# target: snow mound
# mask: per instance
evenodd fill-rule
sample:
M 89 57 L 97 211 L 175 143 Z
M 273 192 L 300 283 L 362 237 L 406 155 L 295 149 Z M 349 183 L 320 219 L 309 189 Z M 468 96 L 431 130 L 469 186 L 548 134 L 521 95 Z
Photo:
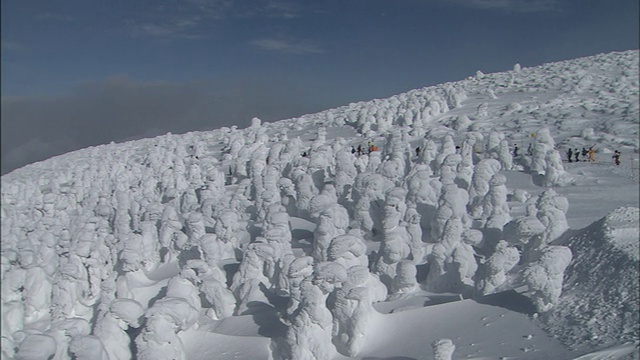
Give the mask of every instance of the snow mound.
M 604 219 L 603 229 L 608 236 L 608 240 L 613 247 L 621 251 L 637 262 L 640 258 L 640 248 L 638 238 L 638 230 L 639 208 L 626 207 L 617 209 L 606 217 Z
M 638 311 L 640 307 L 639 290 L 640 292 L 638 250 L 639 208 L 623 207 L 618 209 L 571 237 L 567 243 L 574 255 L 573 262 L 566 268 L 563 293 L 555 307 L 541 317 L 544 327 L 568 346 L 576 350 L 592 350 L 638 340 Z

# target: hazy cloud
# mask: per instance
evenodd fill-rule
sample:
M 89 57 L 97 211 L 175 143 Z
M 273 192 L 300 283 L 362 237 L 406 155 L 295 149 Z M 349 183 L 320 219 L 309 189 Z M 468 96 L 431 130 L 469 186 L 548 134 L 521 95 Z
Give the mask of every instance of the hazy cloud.
M 260 18 L 293 19 L 302 16 L 303 6 L 298 3 L 278 0 L 255 0 L 242 2 L 227 0 L 178 0 L 172 3 L 164 3 L 145 9 L 125 20 L 126 27 L 132 37 L 150 37 L 170 39 L 185 38 L 198 38 L 203 37 L 208 23 L 230 18 Z
M 504 12 L 524 13 L 558 11 L 561 9 L 559 0 L 443 0 L 445 1 L 459 5 L 481 9 L 506 11 Z
M 35 18 L 36 20 L 43 21 L 50 21 L 67 22 L 71 22 L 75 21 L 75 18 L 69 15 L 56 13 L 41 13 L 43 14 L 38 14 Z
M 134 37 L 146 37 L 169 38 L 196 39 L 203 36 L 198 29 L 202 17 L 197 16 L 183 16 L 179 17 L 168 18 L 161 20 L 138 23 L 131 21 L 127 22 L 130 34 Z
M 303 88 L 285 80 L 248 78 L 211 83 L 168 83 L 164 82 L 146 83 L 137 82 L 124 77 L 119 77 L 100 82 L 87 83 L 79 86 L 73 95 L 53 98 L 37 97 L 3 98 L 1 105 L 1 160 L 3 174 L 21 166 L 74 150 L 100 144 L 143 138 L 171 132 L 176 134 L 200 130 L 210 130 L 225 126 L 237 125 L 242 128 L 249 124 L 252 117 L 256 116 L 266 121 L 272 121 L 320 111 L 335 105 L 322 103 Z
M 26 50 L 26 46 L 20 43 L 9 41 L 1 40 L 0 43 L 1 50 L 4 52 L 13 52 L 22 51 Z
M 252 40 L 251 44 L 256 47 L 263 50 L 284 52 L 297 54 L 324 53 L 325 51 L 317 45 L 308 41 L 302 40 L 294 40 L 278 38 L 264 38 L 260 39 Z
M 275 18 L 280 18 L 291 19 L 300 17 L 302 13 L 302 6 L 298 3 L 279 1 L 269 1 L 265 8 L 265 12 L 267 16 Z

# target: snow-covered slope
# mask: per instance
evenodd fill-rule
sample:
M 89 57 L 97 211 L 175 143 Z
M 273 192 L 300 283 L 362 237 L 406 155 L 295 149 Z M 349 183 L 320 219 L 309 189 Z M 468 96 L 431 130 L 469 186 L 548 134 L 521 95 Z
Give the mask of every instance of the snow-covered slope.
M 467 79 L 272 123 L 254 119 L 249 129 L 226 128 L 101 146 L 80 150 L 21 168 L 2 177 L 2 359 L 258 359 L 355 359 L 398 358 L 421 359 L 574 358 L 623 357 L 638 354 L 638 137 L 639 119 L 638 50 L 583 58 L 493 74 L 477 73 Z M 567 149 L 595 148 L 594 160 L 567 161 Z M 621 151 L 621 165 L 612 163 L 613 150 Z
M 637 289 L 640 275 L 638 259 L 640 255 L 639 242 L 639 208 L 618 208 L 605 217 L 573 235 L 566 244 L 574 253 L 574 260 L 566 270 L 562 297 L 555 307 L 541 318 L 548 330 L 556 337 L 576 348 L 594 349 L 621 342 L 638 340 L 638 309 L 640 309 L 640 294 Z

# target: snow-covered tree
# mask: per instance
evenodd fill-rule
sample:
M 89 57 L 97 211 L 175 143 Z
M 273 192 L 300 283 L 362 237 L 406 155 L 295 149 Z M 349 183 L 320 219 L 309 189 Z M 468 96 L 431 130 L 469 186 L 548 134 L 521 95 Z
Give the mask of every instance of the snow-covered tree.
M 496 246 L 494 251 L 490 257 L 480 266 L 476 275 L 476 287 L 480 294 L 485 295 L 494 293 L 498 287 L 504 283 L 507 279 L 506 275 L 518 262 L 520 258 L 520 254 L 516 248 L 511 246 L 505 240 L 500 240 Z
M 489 190 L 484 197 L 482 204 L 482 218 L 485 219 L 485 227 L 502 230 L 504 225 L 511 220 L 507 198 L 508 190 L 506 186 L 506 177 L 501 174 L 495 174 L 489 182 Z
M 538 260 L 530 264 L 524 269 L 523 276 L 528 288 L 528 295 L 534 303 L 538 312 L 545 312 L 552 308 L 561 295 L 564 272 L 572 260 L 572 252 L 568 247 L 560 246 L 549 246 L 542 249 Z

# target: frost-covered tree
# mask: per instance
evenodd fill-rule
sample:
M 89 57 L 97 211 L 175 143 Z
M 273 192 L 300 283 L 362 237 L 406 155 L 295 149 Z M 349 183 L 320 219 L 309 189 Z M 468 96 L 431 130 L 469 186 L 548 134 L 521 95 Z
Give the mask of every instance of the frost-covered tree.
M 226 286 L 226 275 L 219 267 L 211 267 L 202 260 L 194 259 L 187 261 L 185 268 L 193 269 L 196 273 L 196 283 L 200 293 L 203 307 L 207 309 L 206 314 L 213 319 L 222 319 L 233 315 L 233 312 L 236 306 L 236 300 L 233 294 Z
M 460 187 L 466 190 L 469 190 L 474 172 L 474 147 L 476 143 L 476 135 L 468 133 L 462 144 L 460 152 L 461 160 L 459 164 L 457 165 L 455 183 Z
M 513 166 L 513 157 L 510 150 L 508 141 L 503 139 L 500 143 L 497 150 L 497 158 L 500 162 L 503 170 L 511 170 Z
M 269 272 L 275 270 L 275 252 L 272 246 L 266 243 L 256 242 L 249 245 L 245 251 L 237 273 L 234 275 L 231 289 L 238 300 L 238 304 L 235 313 L 238 315 L 250 313 L 255 310 L 250 307 L 262 303 L 269 304 L 269 301 L 262 288 L 271 289 L 272 284 Z
M 434 242 L 440 241 L 441 237 L 444 236 L 444 227 L 448 220 L 452 218 L 457 218 L 463 226 L 470 227 L 470 223 L 471 221 L 466 212 L 466 204 L 468 201 L 468 194 L 464 189 L 460 189 L 457 185 L 451 183 L 443 186 L 439 200 L 439 205 L 431 222 L 431 236 Z
M 299 168 L 292 173 L 292 179 L 294 183 L 296 191 L 296 207 L 298 210 L 298 216 L 306 219 L 310 219 L 310 215 L 309 212 L 311 199 L 320 192 L 315 185 L 311 175 L 307 174 L 303 169 Z
M 523 272 L 523 277 L 528 287 L 528 295 L 532 300 L 538 312 L 545 312 L 551 309 L 558 300 L 561 294 L 564 272 L 572 260 L 572 252 L 568 247 L 560 246 L 549 246 L 542 249 L 539 259 L 526 267 Z
M 461 235 L 461 240 L 455 246 L 451 255 L 450 276 L 451 282 L 450 286 L 453 291 L 460 293 L 466 296 L 472 295 L 475 284 L 474 276 L 478 268 L 476 257 L 476 252 L 474 248 L 480 245 L 482 238 L 482 232 L 472 229 L 466 229 Z
M 347 269 L 351 268 L 353 266 L 368 266 L 367 247 L 363 240 L 353 235 L 347 234 L 334 237 L 331 242 L 327 252 L 327 260 L 341 264 Z
M 506 177 L 501 174 L 495 174 L 489 182 L 489 190 L 483 198 L 482 207 L 482 217 L 485 221 L 485 227 L 502 230 L 504 225 L 511 220 L 507 198 L 508 190 L 506 186 Z
M 187 234 L 189 238 L 189 243 L 195 243 L 206 233 L 205 228 L 206 228 L 202 214 L 198 212 L 193 212 L 185 214 L 185 223 L 187 230 Z
M 177 298 L 162 298 L 146 311 L 145 317 L 146 321 L 144 326 L 141 331 L 135 339 L 137 351 L 137 358 L 146 360 L 157 359 L 165 360 L 174 359 L 186 359 L 186 355 L 181 341 L 177 334 L 180 330 L 184 330 L 190 327 L 197 321 L 198 311 L 190 306 L 187 301 Z
M 453 120 L 452 124 L 452 128 L 457 131 L 466 131 L 468 128 L 472 123 L 472 122 L 467 115 L 459 115 Z
M 554 149 L 547 152 L 545 160 L 546 166 L 544 172 L 544 186 L 560 186 L 568 184 L 571 180 L 571 176 L 564 170 L 562 163 L 562 159 L 560 153 Z
M 283 320 L 286 322 L 290 321 L 299 305 L 302 300 L 302 295 L 300 287 L 302 283 L 305 279 L 313 274 L 313 267 L 314 261 L 312 257 L 308 256 L 304 256 L 293 259 L 286 268 L 287 286 L 288 284 L 287 294 L 289 297 L 289 301 L 287 305 L 286 314 Z
M 470 188 L 469 189 L 469 201 L 468 205 L 469 215 L 475 218 L 482 217 L 484 197 L 489 192 L 490 186 L 489 182 L 493 176 L 501 170 L 501 165 L 496 159 L 483 159 L 474 167 L 474 171 Z
M 355 203 L 353 210 L 354 216 L 354 221 L 360 229 L 366 233 L 381 232 L 382 228 L 383 208 L 383 204 L 385 197 L 385 192 L 394 185 L 389 180 L 378 174 L 374 174 L 366 172 L 357 176 L 354 185 L 353 199 Z
M 69 345 L 69 354 L 71 354 L 73 359 L 82 360 L 89 360 L 93 359 L 98 360 L 110 360 L 109 355 L 104 346 L 100 338 L 94 335 L 78 335 L 80 336 L 73 337 Z
M 355 177 L 359 174 L 355 164 L 356 157 L 348 152 L 343 151 L 341 152 L 337 152 L 335 161 L 336 165 L 335 184 L 336 192 L 339 198 L 345 198 L 349 192 L 350 189 L 355 180 Z
M 503 132 L 495 131 L 495 130 L 490 132 L 487 138 L 487 142 L 485 146 L 485 152 L 492 158 L 499 159 L 500 147 L 501 142 L 505 139 L 505 135 Z
M 141 252 L 139 254 L 140 256 L 141 266 L 148 270 L 154 267 L 160 260 L 159 245 L 163 245 L 159 241 L 157 226 L 155 222 L 151 221 L 144 221 L 140 223 L 141 233 L 141 237 L 132 237 L 135 239 L 139 239 L 140 241 Z M 170 238 L 175 239 L 177 233 L 183 233 L 175 227 Z M 168 244 L 171 249 L 171 239 Z M 172 225 L 176 225 L 174 222 Z
M 405 189 L 398 187 L 387 190 L 385 197 L 385 202 L 383 210 L 383 215 L 382 226 L 385 234 L 395 231 L 399 226 L 405 215 L 406 209 L 407 208 L 405 198 Z
M 436 168 L 435 160 L 438 153 L 438 147 L 434 140 L 427 135 L 423 141 L 421 148 L 421 162 L 428 165 L 433 172 Z
M 131 340 L 126 331 L 130 325 L 135 328 L 139 327 L 138 319 L 144 315 L 144 309 L 137 301 L 129 299 L 118 299 L 111 303 L 111 309 L 103 314 L 98 320 L 93 334 L 99 337 L 102 342 L 110 360 L 122 360 L 131 359 L 132 355 L 129 344 Z
M 305 359 L 330 360 L 336 355 L 336 349 L 332 342 L 333 317 L 326 305 L 328 295 L 341 286 L 347 279 L 347 273 L 343 266 L 332 262 L 322 262 L 316 264 L 313 269 L 313 275 L 305 279 L 300 285 L 300 302 L 284 338 L 278 343 L 273 346 L 277 349 L 273 353 L 275 359 L 290 359 L 301 360 Z
M 365 336 L 373 315 L 375 311 L 372 305 L 374 294 L 369 284 L 370 274 L 368 270 L 365 266 L 354 266 L 347 269 L 347 278 L 343 286 L 336 290 L 334 299 L 330 299 L 329 306 L 333 316 L 333 332 L 332 330 L 333 341 L 338 351 L 343 355 L 352 357 L 356 356 L 363 348 Z
M 520 254 L 516 248 L 509 245 L 506 241 L 500 240 L 496 246 L 494 251 L 490 257 L 480 266 L 476 275 L 476 288 L 480 294 L 485 295 L 494 293 L 498 287 L 504 283 L 507 279 L 506 275 L 518 262 L 520 258 Z
M 545 230 L 542 234 L 542 240 L 545 245 L 559 238 L 569 227 L 566 218 L 566 212 L 568 211 L 569 205 L 567 198 L 558 194 L 554 189 L 546 189 L 539 197 L 536 204 L 538 210 L 536 215 L 545 227 Z
M 503 229 L 503 236 L 506 241 L 513 245 L 521 247 L 529 243 L 530 240 L 536 236 L 541 234 L 545 230 L 545 226 L 537 217 L 537 209 L 535 203 L 528 203 L 527 208 L 527 212 L 524 216 L 515 218 L 505 225 Z
M 392 283 L 397 274 L 398 263 L 408 257 L 410 253 L 410 248 L 404 240 L 399 238 L 387 238 L 382 244 L 380 248 L 379 253 L 373 268 L 373 273 L 379 276 L 381 281 L 386 285 L 390 293 L 393 293 Z
M 408 203 L 429 205 L 436 206 L 439 193 L 439 189 L 434 188 L 431 183 L 431 177 L 432 173 L 429 167 L 418 163 L 406 179 L 407 195 L 407 199 Z
M 404 221 L 406 229 L 408 244 L 410 248 L 411 256 L 412 260 L 418 265 L 422 265 L 424 262 L 425 250 L 425 245 L 422 240 L 422 239 L 421 216 L 413 204 L 406 209 Z
M 24 250 L 20 252 L 20 263 L 23 268 L 27 269 L 23 286 L 22 291 L 24 299 L 24 315 L 26 323 L 32 323 L 49 315 L 51 301 L 52 287 L 51 279 L 42 267 L 37 266 L 35 255 L 31 250 Z
M 455 144 L 451 135 L 447 134 L 442 138 L 441 142 L 440 149 L 435 157 L 436 171 L 439 171 L 444 164 L 445 160 L 449 155 L 456 154 L 456 149 Z
M 485 118 L 489 116 L 488 108 L 488 104 L 486 103 L 483 103 L 479 104 L 476 110 L 475 117 L 478 118 Z
M 392 292 L 395 297 L 412 293 L 419 289 L 419 285 L 417 281 L 417 271 L 416 264 L 411 260 L 401 260 L 397 265 L 396 271 L 396 275 L 392 282 Z

